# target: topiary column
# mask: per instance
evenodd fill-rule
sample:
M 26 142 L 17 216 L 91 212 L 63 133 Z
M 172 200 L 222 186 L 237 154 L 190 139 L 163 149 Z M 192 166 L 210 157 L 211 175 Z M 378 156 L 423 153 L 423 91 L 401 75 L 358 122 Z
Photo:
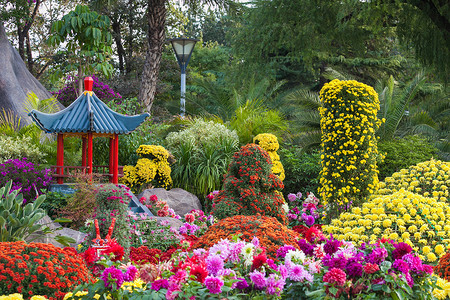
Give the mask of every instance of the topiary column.
M 235 153 L 232 161 L 229 166 L 227 174 L 224 181 L 223 188 L 214 198 L 213 211 L 214 216 L 221 219 L 237 215 L 251 215 L 260 214 L 275 217 L 283 224 L 287 224 L 286 216 L 282 207 L 284 200 L 280 192 L 284 188 L 280 179 L 272 173 L 272 163 L 267 152 L 255 144 L 249 144 L 242 147 L 239 152 Z
M 284 169 L 277 151 L 279 148 L 278 138 L 274 135 L 269 133 L 262 133 L 264 134 L 259 134 L 253 138 L 253 143 L 257 144 L 262 148 L 267 151 L 271 159 L 273 165 L 272 167 L 272 171 L 275 175 L 279 177 L 282 182 L 285 178 L 285 174 Z
M 331 214 L 335 214 L 340 210 L 346 210 L 353 204 L 361 203 L 366 197 L 374 192 L 378 182 L 376 161 L 378 154 L 375 133 L 381 122 L 377 117 L 379 106 L 378 95 L 372 87 L 355 81 L 346 81 L 334 80 L 324 86 L 320 92 L 320 99 L 323 105 L 319 109 L 321 117 L 321 129 L 322 133 L 321 144 L 322 151 L 319 193 L 324 203 L 329 205 Z

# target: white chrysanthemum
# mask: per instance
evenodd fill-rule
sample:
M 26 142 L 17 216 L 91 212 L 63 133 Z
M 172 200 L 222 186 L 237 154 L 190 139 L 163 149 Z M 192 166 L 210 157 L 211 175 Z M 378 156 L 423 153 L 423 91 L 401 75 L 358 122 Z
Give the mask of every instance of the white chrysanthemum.
M 303 263 L 305 259 L 305 255 L 303 251 L 299 250 L 292 251 L 292 250 L 288 252 L 285 257 L 285 262 L 291 262 L 295 264 Z

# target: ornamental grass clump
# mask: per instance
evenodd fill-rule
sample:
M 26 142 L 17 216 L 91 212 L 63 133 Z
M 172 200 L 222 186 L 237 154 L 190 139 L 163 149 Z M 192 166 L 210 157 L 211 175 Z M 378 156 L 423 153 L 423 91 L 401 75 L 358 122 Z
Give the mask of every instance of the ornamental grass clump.
M 281 224 L 277 219 L 267 216 L 254 215 L 248 216 L 238 215 L 221 220 L 217 223 L 211 226 L 197 242 L 195 246 L 197 248 L 209 248 L 223 239 L 227 239 L 231 240 L 233 235 L 239 235 L 242 240 L 249 242 L 255 237 L 257 237 L 261 246 L 265 248 L 268 257 L 276 260 L 276 254 L 279 247 L 286 245 L 291 245 L 298 249 L 297 240 L 298 234 L 292 230 L 288 229 L 285 225 Z
M 393 240 L 399 242 L 403 242 L 411 246 L 413 250 L 417 252 L 421 259 L 433 263 L 445 253 L 450 244 L 450 206 L 445 202 L 439 201 L 406 191 L 402 190 L 390 195 L 378 196 L 365 203 L 360 207 L 354 207 L 351 211 L 342 213 L 337 219 L 332 219 L 331 224 L 323 227 L 324 232 L 332 233 L 339 241 L 343 239 L 361 244 L 365 242 L 373 242 L 381 238 Z
M 259 134 L 253 138 L 253 142 L 268 152 L 272 162 L 272 173 L 279 177 L 282 182 L 285 178 L 285 174 L 283 166 L 280 160 L 280 156 L 276 153 L 279 148 L 279 145 L 277 137 L 275 135 L 267 133 L 262 133 L 264 134 Z
M 24 294 L 24 299 L 36 295 L 44 295 L 51 300 L 55 300 L 62 299 L 66 293 L 78 284 L 91 282 L 91 277 L 87 268 L 81 257 L 77 255 L 76 250 L 72 248 L 60 248 L 50 244 L 36 243 L 27 244 L 21 241 L 19 242 L 4 242 L 0 243 L 0 295 L 6 295 L 15 293 Z
M 221 219 L 237 215 L 253 215 L 258 214 L 275 217 L 283 224 L 287 225 L 287 218 L 283 207 L 284 201 L 281 191 L 283 187 L 281 180 L 271 172 L 272 164 L 268 153 L 256 144 L 249 144 L 242 147 L 240 151 L 234 154 L 233 159 L 228 168 L 228 172 L 223 183 L 223 189 L 215 196 L 212 210 L 215 217 Z
M 383 195 L 390 194 L 401 189 L 405 189 L 414 193 L 422 195 L 426 197 L 431 197 L 437 200 L 448 201 L 450 185 L 450 163 L 432 159 L 431 160 L 419 163 L 406 169 L 403 169 L 395 173 L 390 177 L 385 178 L 384 182 L 380 182 L 378 193 Z
M 353 204 L 360 204 L 375 191 L 378 183 L 376 160 L 378 156 L 377 146 L 375 133 L 381 122 L 377 117 L 379 106 L 378 95 L 372 87 L 355 81 L 346 81 L 334 80 L 329 83 L 325 84 L 320 93 L 320 97 L 322 105 L 319 109 L 321 117 L 321 129 L 322 133 L 321 144 L 322 151 L 319 194 L 324 203 L 330 206 L 330 211 L 332 215 L 340 210 L 347 209 Z
M 170 163 L 169 163 L 171 155 L 164 147 L 155 145 L 141 145 L 136 151 L 136 152 L 140 158 L 138 160 L 135 166 L 124 166 L 124 176 L 120 181 L 134 190 L 134 191 L 138 192 L 140 188 L 151 184 L 156 187 L 168 188 L 172 185 L 171 170 Z

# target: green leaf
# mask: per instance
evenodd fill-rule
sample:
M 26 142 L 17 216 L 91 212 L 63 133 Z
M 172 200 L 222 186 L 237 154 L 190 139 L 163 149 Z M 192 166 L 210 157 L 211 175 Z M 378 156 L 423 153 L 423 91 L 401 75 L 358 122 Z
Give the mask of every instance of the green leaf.
M 77 25 L 77 19 L 76 17 L 72 17 L 71 21 L 70 25 L 71 24 L 73 30 L 76 31 Z

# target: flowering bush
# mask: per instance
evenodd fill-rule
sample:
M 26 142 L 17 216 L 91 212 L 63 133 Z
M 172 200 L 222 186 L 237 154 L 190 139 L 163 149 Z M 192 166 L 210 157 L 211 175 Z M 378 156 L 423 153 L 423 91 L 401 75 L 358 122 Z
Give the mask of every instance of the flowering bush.
M 209 226 L 213 225 L 215 221 L 214 217 L 212 215 L 206 216 L 202 210 L 193 210 L 185 215 L 185 223 L 178 229 L 180 234 L 184 234 L 193 235 L 200 237 L 205 233 Z
M 437 200 L 447 201 L 449 196 L 450 182 L 450 162 L 437 161 L 433 159 L 428 161 L 419 163 L 406 169 L 403 169 L 395 173 L 390 177 L 385 178 L 385 182 L 380 182 L 378 193 L 383 195 L 392 193 L 401 189 L 404 189 L 427 197 L 431 197 Z
M 45 162 L 45 158 L 46 154 L 41 152 L 38 146 L 33 144 L 30 137 L 25 135 L 23 136 L 12 137 L 4 135 L 0 135 L 0 163 L 3 163 L 8 160 L 11 160 L 18 157 L 26 157 L 29 162 L 34 163 L 40 163 Z
M 371 299 L 377 299 L 391 297 L 395 299 L 433 299 L 432 292 L 435 286 L 435 279 L 431 275 L 433 271 L 432 267 L 423 263 L 408 244 L 402 242 L 398 243 L 390 240 L 381 240 L 374 243 L 364 243 L 358 248 L 349 242 L 336 240 L 332 238 L 322 243 L 311 247 L 307 244 L 301 245 L 302 249 L 307 256 L 321 257 L 321 270 L 318 276 L 320 280 L 314 281 L 314 286 L 310 288 L 315 291 L 315 295 L 323 297 L 327 296 L 333 298 L 352 298 L 365 295 Z
M 332 220 L 331 224 L 323 227 L 324 231 L 335 234 L 338 239 L 354 241 L 360 244 L 364 242 L 374 242 L 381 238 L 388 238 L 398 242 L 403 242 L 411 246 L 413 250 L 418 252 L 421 259 L 425 259 L 430 262 L 435 262 L 437 258 L 443 255 L 450 244 L 450 225 L 448 225 L 450 217 L 450 208 L 447 203 L 402 190 L 391 195 L 378 196 L 363 204 L 362 208 L 356 207 L 349 212 L 342 213 L 338 219 Z
M 324 85 L 320 93 L 322 105 L 319 109 L 321 117 L 322 146 L 320 182 L 319 194 L 325 205 L 329 204 L 333 214 L 355 201 L 362 203 L 365 198 L 374 193 L 378 183 L 376 161 L 378 156 L 375 133 L 381 122 L 377 118 L 377 112 L 379 108 L 378 96 L 372 87 L 355 81 L 341 81 L 336 79 Z
M 72 79 L 74 78 L 69 77 L 66 85 L 61 89 L 57 92 L 52 92 L 52 95 L 55 96 L 60 103 L 67 107 L 74 101 L 77 99 L 78 78 Z M 97 96 L 101 100 L 106 103 L 112 100 L 117 100 L 122 98 L 121 94 L 116 93 L 106 84 L 100 81 L 100 79 L 94 75 L 92 75 L 93 81 L 93 91 Z
M 240 151 L 235 153 L 232 161 L 229 166 L 227 174 L 224 181 L 223 188 L 215 197 L 212 211 L 215 217 L 219 219 L 237 215 L 251 215 L 258 214 L 276 217 L 282 224 L 287 224 L 287 220 L 285 212 L 282 206 L 285 202 L 280 192 L 283 187 L 281 180 L 271 172 L 272 163 L 267 152 L 255 144 L 249 144 L 242 147 Z
M 134 189 L 137 191 L 144 185 L 151 183 L 156 187 L 168 188 L 172 185 L 171 170 L 168 160 L 171 154 L 162 146 L 148 145 L 141 145 L 136 152 L 140 158 L 138 160 L 135 166 L 124 166 L 124 176 L 121 180 L 121 182 Z
M 267 151 L 271 159 L 272 163 L 272 173 L 279 177 L 282 182 L 285 178 L 285 174 L 284 169 L 279 156 L 276 151 L 279 149 L 279 145 L 277 137 L 275 135 L 267 133 L 259 134 L 253 138 L 253 143 L 257 144 L 263 149 Z
M 208 248 L 223 239 L 230 239 L 234 235 L 239 235 L 244 241 L 251 241 L 253 237 L 257 237 L 262 247 L 266 249 L 267 256 L 273 259 L 276 259 L 276 252 L 279 247 L 286 244 L 291 245 L 296 245 L 296 238 L 298 234 L 280 223 L 275 218 L 266 216 L 247 216 L 239 215 L 232 217 L 226 218 L 211 226 L 202 237 L 201 236 L 195 245 L 196 248 L 201 247 Z
M 322 205 L 318 206 L 319 200 L 313 193 L 307 193 L 307 197 L 302 201 L 302 193 L 298 192 L 296 195 L 292 193 L 288 194 L 288 198 L 290 206 L 291 207 L 287 215 L 289 221 L 289 225 L 292 227 L 302 225 L 306 225 L 307 227 L 311 227 L 316 223 L 321 221 L 322 217 L 324 217 L 324 210 Z
M 116 238 L 118 243 L 128 250 L 130 246 L 130 241 L 129 237 L 130 229 L 130 225 L 127 220 L 128 212 L 128 205 L 132 196 L 128 193 L 129 189 L 127 187 L 119 185 L 107 184 L 109 185 L 101 185 L 96 195 L 96 200 L 97 208 L 94 217 L 99 221 L 101 236 L 106 236 L 109 227 L 114 217 L 115 219 L 114 233 L 113 237 Z M 92 237 L 95 232 L 92 231 Z
M 34 201 L 44 188 L 45 189 L 51 182 L 50 169 L 39 170 L 38 165 L 28 161 L 26 157 L 19 159 L 10 159 L 0 165 L 0 186 L 4 186 L 8 181 L 13 180 L 11 190 L 20 190 L 24 198 L 24 203 Z
M 434 273 L 438 275 L 439 277 L 448 281 L 449 279 L 450 281 L 450 252 L 448 252 L 442 256 L 441 257 L 439 260 L 439 262 L 435 268 L 434 269 Z
M 144 205 L 155 215 L 161 217 L 171 217 L 176 219 L 180 219 L 181 217 L 175 213 L 175 211 L 169 207 L 166 201 L 161 200 L 155 195 L 151 195 L 148 199 L 144 197 L 139 198 L 140 203 Z
M 45 295 L 51 300 L 62 299 L 66 293 L 75 285 L 82 283 L 90 282 L 91 278 L 85 264 L 73 248 L 59 248 L 50 244 L 17 242 L 5 242 L 0 244 L 0 294 L 26 293 L 26 297 L 30 297 L 34 295 Z

